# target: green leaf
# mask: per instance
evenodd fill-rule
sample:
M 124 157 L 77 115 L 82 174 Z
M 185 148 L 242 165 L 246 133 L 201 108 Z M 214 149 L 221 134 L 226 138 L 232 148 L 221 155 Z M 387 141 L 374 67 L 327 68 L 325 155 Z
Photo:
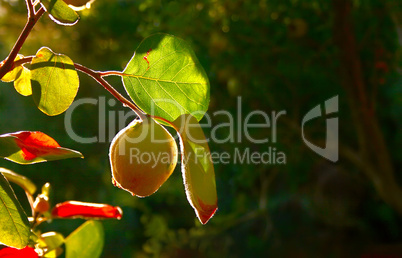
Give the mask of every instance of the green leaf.
M 30 70 L 25 67 L 22 65 L 18 66 L 17 66 L 6 74 L 4 76 L 1 80 L 5 82 L 10 82 L 14 81 L 14 86 L 17 92 L 24 96 L 28 96 L 32 94 L 31 84 L 30 81 L 31 75 Z M 19 54 L 18 54 L 14 61 L 20 60 L 20 59 L 24 58 L 24 56 Z
M 28 243 L 30 232 L 29 224 L 28 219 L 24 211 L 16 197 L 12 189 L 4 175 L 0 173 L 0 243 L 12 247 L 20 249 L 25 247 Z
M 67 237 L 65 241 L 66 251 L 66 258 L 73 258 L 77 257 L 84 258 L 95 258 L 101 255 L 104 243 L 104 232 L 103 227 L 101 223 L 97 221 L 87 221 Z
M 6 177 L 8 181 L 12 182 L 18 185 L 31 195 L 33 195 L 36 191 L 36 185 L 31 181 L 27 178 L 12 171 L 8 169 L 0 167 L 0 173 L 1 173 Z
M 79 19 L 79 15 L 73 10 L 62 0 L 40 0 L 41 3 L 49 14 L 50 18 L 57 23 L 63 25 L 73 25 L 77 23 Z
M 127 92 L 135 103 L 145 112 L 152 115 L 161 117 L 172 122 L 182 114 L 192 114 L 198 121 L 202 118 L 208 108 L 209 102 L 209 92 L 210 86 L 208 78 L 203 68 L 188 43 L 183 40 L 173 36 L 165 34 L 156 34 L 145 39 L 139 46 L 124 70 L 123 83 Z
M 22 65 L 22 69 L 18 72 L 17 77 L 17 78 L 14 82 L 14 87 L 16 91 L 20 94 L 24 96 L 28 96 L 32 95 L 31 78 L 31 71 L 23 66 Z
M 11 82 L 15 80 L 16 80 L 17 76 L 19 71 L 22 70 L 22 66 L 16 66 L 10 71 L 5 74 L 1 80 L 1 81 L 6 82 Z M 15 61 L 19 60 L 20 59 L 24 58 L 24 56 L 19 54 L 18 54 L 14 60 Z
M 46 250 L 46 252 L 43 257 L 59 257 L 63 251 L 61 247 L 64 243 L 65 240 L 63 235 L 57 232 L 48 232 L 41 234 L 41 235 L 36 242 L 39 243 L 39 247 Z
M 61 234 L 57 232 L 47 232 L 40 235 L 39 242 L 41 248 L 46 248 L 48 253 L 50 251 L 51 251 L 59 247 L 63 244 L 64 244 L 64 236 Z
M 42 195 L 47 197 L 49 198 L 51 190 L 51 186 L 49 182 L 48 182 L 44 184 L 41 189 L 41 193 Z
M 56 54 L 46 47 L 42 47 L 36 54 L 31 63 L 31 74 L 32 94 L 35 102 L 39 109 L 46 114 L 52 116 L 63 113 L 72 103 L 77 93 L 79 85 L 79 79 L 72 60 L 67 56 L 60 54 Z
M 0 135 L 0 157 L 1 157 L 19 164 L 32 164 L 42 162 L 71 158 L 84 158 L 80 152 L 65 148 L 63 148 L 52 138 L 43 133 L 39 132 L 22 131 L 20 132 Z
M 189 202 L 194 209 L 200 222 L 204 225 L 214 215 L 217 209 L 217 197 L 215 175 L 210 150 L 204 134 L 197 120 L 192 115 L 183 115 L 173 122 L 173 123 L 180 136 L 181 159 L 183 179 L 186 191 L 187 198 Z

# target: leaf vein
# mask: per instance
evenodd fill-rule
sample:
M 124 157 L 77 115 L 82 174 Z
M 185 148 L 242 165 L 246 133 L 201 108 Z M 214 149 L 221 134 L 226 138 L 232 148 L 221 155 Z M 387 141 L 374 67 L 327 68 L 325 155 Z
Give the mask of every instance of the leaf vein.
M 140 82 L 139 83 L 148 96 L 152 99 L 150 100 L 153 100 L 152 96 L 150 94 L 146 89 L 140 80 L 138 78 L 136 79 Z M 153 103 L 168 115 L 171 117 L 172 120 L 173 118 L 165 109 L 160 106 L 154 101 L 152 101 Z

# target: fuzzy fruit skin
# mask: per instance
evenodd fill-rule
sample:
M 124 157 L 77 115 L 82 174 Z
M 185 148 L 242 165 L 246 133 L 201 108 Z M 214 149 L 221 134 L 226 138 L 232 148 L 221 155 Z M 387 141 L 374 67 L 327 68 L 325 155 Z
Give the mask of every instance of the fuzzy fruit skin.
M 109 155 L 112 172 L 112 180 L 115 185 L 139 197 L 145 197 L 150 195 L 157 191 L 162 184 L 167 180 L 174 170 L 177 163 L 178 152 L 176 142 L 167 130 L 151 118 L 147 118 L 142 121 L 136 120 L 120 131 L 114 138 L 110 146 Z

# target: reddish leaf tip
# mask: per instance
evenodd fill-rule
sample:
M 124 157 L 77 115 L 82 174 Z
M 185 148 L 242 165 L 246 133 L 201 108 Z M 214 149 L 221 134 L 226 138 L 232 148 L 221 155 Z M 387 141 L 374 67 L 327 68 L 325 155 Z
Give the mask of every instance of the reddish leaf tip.
M 202 224 L 205 224 L 213 217 L 216 212 L 218 208 L 217 203 L 210 205 L 203 203 L 198 197 L 198 202 L 200 206 L 200 210 L 197 210 L 197 214 L 199 219 Z

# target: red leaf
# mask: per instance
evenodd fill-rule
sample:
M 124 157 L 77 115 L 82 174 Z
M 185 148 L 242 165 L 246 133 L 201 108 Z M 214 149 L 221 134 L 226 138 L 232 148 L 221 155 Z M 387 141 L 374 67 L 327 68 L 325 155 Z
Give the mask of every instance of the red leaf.
M 7 247 L 0 250 L 0 258 L 10 258 L 14 257 L 17 258 L 21 257 L 28 258 L 37 258 L 39 257 L 37 253 L 35 252 L 34 248 L 32 248 L 28 246 L 26 246 L 26 247 L 22 249 L 18 249 L 10 247 Z
M 83 158 L 82 154 L 77 151 L 61 147 L 53 138 L 41 132 L 22 131 L 18 132 L 0 135 L 0 157 L 21 164 L 32 164 L 42 162 L 71 158 Z
M 74 201 L 66 201 L 68 202 L 58 203 L 52 211 L 52 215 L 55 217 L 66 218 L 74 218 L 78 217 L 91 218 L 112 218 L 121 219 L 122 215 L 122 211 L 120 207 L 116 206 L 113 206 L 106 204 L 89 203 Z
M 23 156 L 25 160 L 31 160 L 37 157 L 43 156 L 51 154 L 62 154 L 64 150 L 57 149 L 61 146 L 54 140 L 54 139 L 47 135 L 41 132 L 37 132 L 23 131 L 24 132 L 13 133 L 9 135 L 13 136 L 18 138 L 15 139 L 17 145 L 20 147 L 23 152 Z

